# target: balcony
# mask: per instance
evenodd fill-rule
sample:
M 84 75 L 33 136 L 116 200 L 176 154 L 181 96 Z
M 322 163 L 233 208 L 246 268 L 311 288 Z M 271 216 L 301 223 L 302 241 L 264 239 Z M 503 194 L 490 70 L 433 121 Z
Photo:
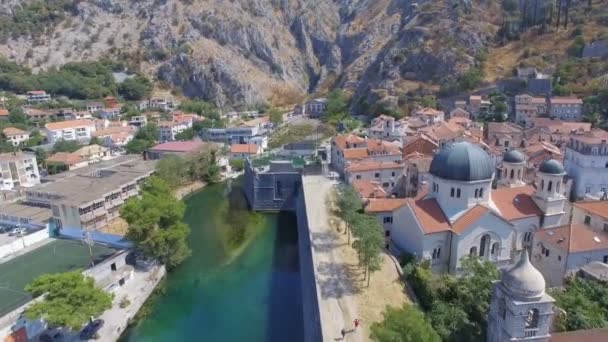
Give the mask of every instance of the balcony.
M 536 336 L 538 329 L 526 329 L 524 332 L 524 337 L 529 338 L 527 337 L 532 337 Z
M 89 213 L 82 214 L 81 213 L 80 218 L 82 222 L 86 222 L 91 220 L 95 217 L 93 212 L 87 212 Z
M 106 212 L 105 208 L 101 207 L 102 208 L 98 208 L 93 211 L 93 216 L 95 217 L 105 214 Z

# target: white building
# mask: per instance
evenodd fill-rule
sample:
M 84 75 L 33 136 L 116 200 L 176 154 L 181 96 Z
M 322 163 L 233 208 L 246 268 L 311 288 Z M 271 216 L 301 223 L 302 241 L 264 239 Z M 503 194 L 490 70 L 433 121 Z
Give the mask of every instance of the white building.
M 293 113 L 300 115 L 307 115 L 313 118 L 317 118 L 322 116 L 325 112 L 327 104 L 327 98 L 318 98 L 316 99 L 310 100 L 301 105 L 296 106 Z
M 391 243 L 396 250 L 410 253 L 421 259 L 430 259 L 432 269 L 437 272 L 459 272 L 461 259 L 468 255 L 478 256 L 493 261 L 500 267 L 507 265 L 511 260 L 513 253 L 530 245 L 533 233 L 539 229 L 559 225 L 564 213 L 563 209 L 566 199 L 560 192 L 565 174 L 558 162 L 553 160 L 543 163 L 537 172 L 536 187 L 523 184 L 514 178 L 512 186 L 492 189 L 495 170 L 494 161 L 481 147 L 468 142 L 459 142 L 444 146 L 433 158 L 430 168 L 429 193 L 416 198 L 408 198 L 402 207 L 395 210 L 392 217 L 393 227 L 391 235 Z M 524 163 L 503 163 L 503 167 L 514 170 L 516 176 Z
M 28 102 L 31 103 L 45 102 L 50 100 L 51 96 L 44 91 L 40 90 L 35 90 L 37 91 L 29 91 L 26 93 L 26 97 Z
M 545 115 L 547 111 L 546 99 L 542 97 L 533 97 L 527 94 L 520 95 L 515 95 L 515 122 L 518 124 L 528 128 L 532 126 L 536 118 L 540 116 Z
M 440 122 L 445 121 L 445 115 L 443 111 L 436 110 L 432 108 L 427 107 L 425 108 L 420 108 L 415 111 L 412 115 L 413 118 L 419 119 L 430 125 Z
M 157 94 L 152 97 L 148 100 L 142 101 L 138 104 L 138 110 L 153 109 L 157 109 L 167 111 L 173 110 L 177 108 L 180 104 L 171 95 L 167 94 Z
M 391 142 L 375 139 L 370 139 L 362 138 L 352 134 L 347 135 L 339 135 L 332 139 L 331 152 L 331 164 L 337 171 L 343 174 L 347 166 L 351 163 L 365 160 L 369 160 L 379 162 L 397 162 L 402 160 L 403 156 L 398 144 Z
M 189 120 L 171 121 L 162 121 L 158 123 L 159 137 L 159 141 L 171 141 L 176 140 L 176 135 L 192 127 L 192 121 L 190 118 Z
M 552 321 L 554 313 L 553 298 L 545 292 L 545 281 L 542 274 L 530 263 L 528 253 L 525 251 L 520 254 L 518 262 L 503 272 L 501 280 L 494 281 L 492 298 L 488 315 L 488 323 L 487 342 L 500 342 L 523 341 L 546 342 L 552 341 L 551 336 Z
M 54 122 L 45 124 L 45 130 L 48 142 L 52 144 L 62 139 L 67 141 L 74 140 L 86 142 L 90 140 L 93 132 L 96 130 L 95 122 L 88 120 L 70 120 L 72 121 Z
M 368 136 L 372 138 L 382 139 L 392 141 L 403 141 L 406 136 L 415 134 L 415 132 L 408 127 L 407 120 L 397 120 L 391 116 L 382 115 L 373 119 L 370 127 L 368 130 Z
M 268 140 L 267 131 L 258 125 L 251 125 L 249 126 L 244 126 L 221 128 L 212 128 L 204 130 L 202 137 L 205 141 L 223 142 L 231 145 L 236 144 L 255 144 L 259 146 L 263 149 L 267 149 Z
M 14 127 L 8 127 L 2 130 L 2 131 L 8 141 L 14 146 L 18 146 L 22 143 L 26 142 L 30 137 L 30 133 Z
M 600 199 L 606 196 L 608 188 L 608 132 L 601 130 L 591 130 L 593 131 L 577 134 L 570 135 L 570 141 L 567 146 L 564 162 L 565 168 L 568 173 L 574 180 L 573 192 L 573 196 L 578 199 L 588 198 L 589 199 Z
M 0 190 L 10 190 L 21 187 L 31 187 L 40 183 L 40 176 L 35 155 L 21 152 L 17 152 L 13 153 L 6 153 L 0 154 Z
M 131 117 L 128 123 L 129 125 L 139 129 L 140 128 L 146 125 L 148 122 L 147 116 L 143 115 L 139 115 L 141 116 L 135 116 Z
M 581 99 L 577 98 L 554 97 L 549 100 L 549 111 L 550 117 L 560 119 L 566 121 L 582 121 L 582 107 L 583 103 Z
M 597 201 L 588 201 L 573 203 L 572 206 L 572 223 L 581 223 L 596 231 L 603 231 L 608 233 L 608 201 L 604 200 Z

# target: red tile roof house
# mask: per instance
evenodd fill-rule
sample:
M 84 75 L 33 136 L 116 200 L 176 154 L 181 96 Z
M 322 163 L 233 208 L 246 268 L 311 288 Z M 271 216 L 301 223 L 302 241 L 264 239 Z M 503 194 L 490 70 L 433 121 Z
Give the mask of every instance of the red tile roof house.
M 9 112 L 8 110 L 4 108 L 0 108 L 0 121 L 8 121 L 9 119 Z
M 203 149 L 207 144 L 201 141 L 195 140 L 189 141 L 172 141 L 159 144 L 155 146 L 148 150 L 148 157 L 151 159 L 161 159 L 168 155 L 185 155 L 199 151 Z
M 255 155 L 260 154 L 262 151 L 260 146 L 255 144 L 233 144 L 230 148 L 230 159 L 244 159 L 247 157 Z

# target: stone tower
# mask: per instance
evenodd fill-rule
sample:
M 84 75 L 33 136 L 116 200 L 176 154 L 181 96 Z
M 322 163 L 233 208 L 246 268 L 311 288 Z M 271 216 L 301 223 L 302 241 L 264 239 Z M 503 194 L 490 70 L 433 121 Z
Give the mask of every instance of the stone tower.
M 565 172 L 561 163 L 556 160 L 552 159 L 543 162 L 539 167 L 537 172 L 536 187 L 536 191 L 533 197 L 534 201 L 544 214 L 542 225 L 544 227 L 550 227 L 558 225 L 563 217 L 566 198 L 563 194 L 566 186 L 564 180 Z
M 523 180 L 524 174 L 525 160 L 525 156 L 520 152 L 514 149 L 504 154 L 502 164 L 501 176 L 499 180 L 499 184 L 509 187 L 514 187 L 523 186 L 526 184 Z
M 527 251 L 525 249 L 521 254 L 518 263 L 503 271 L 502 279 L 495 282 L 488 318 L 488 325 L 487 342 L 525 341 L 548 342 L 550 338 L 550 328 L 552 323 L 554 298 L 545 293 L 545 281 L 541 273 L 530 263 Z

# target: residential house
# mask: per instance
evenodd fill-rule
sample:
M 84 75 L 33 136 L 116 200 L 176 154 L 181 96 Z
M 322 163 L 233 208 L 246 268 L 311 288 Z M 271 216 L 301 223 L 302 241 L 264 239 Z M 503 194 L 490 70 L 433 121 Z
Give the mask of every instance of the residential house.
M 435 124 L 441 122 L 445 120 L 445 115 L 443 111 L 436 110 L 432 108 L 427 107 L 423 108 L 419 108 L 412 113 L 411 117 L 419 119 L 425 122 L 429 125 Z
M 318 98 L 316 99 L 310 100 L 301 105 L 296 106 L 294 109 L 294 113 L 297 115 L 307 115 L 313 118 L 318 118 L 324 115 L 326 109 L 327 103 L 327 98 Z
M 91 164 L 100 162 L 104 160 L 109 156 L 109 152 L 108 148 L 94 144 L 82 147 L 76 151 L 71 153 L 67 152 L 59 152 L 52 155 L 46 160 L 47 164 L 55 164 L 64 166 L 66 171 L 83 167 Z
M 415 197 L 422 193 L 427 186 L 431 177 L 429 173 L 433 155 L 425 154 L 414 152 L 404 157 L 404 176 L 400 183 L 398 188 L 395 192 L 398 197 Z
M 490 101 L 484 100 L 482 96 L 476 95 L 471 95 L 469 98 L 468 106 L 467 108 L 474 118 L 487 114 L 489 110 L 491 105 Z
M 34 108 L 24 108 L 24 113 L 29 121 L 37 123 L 40 122 L 47 122 L 59 119 L 58 115 L 59 113 L 55 110 L 42 110 Z
M 34 91 L 27 91 L 26 96 L 28 103 L 36 103 L 49 101 L 52 97 L 44 91 L 40 90 L 36 90 Z
M 350 163 L 345 169 L 345 178 L 350 185 L 354 180 L 373 181 L 377 181 L 388 194 L 392 193 L 399 179 L 403 174 L 403 163 L 392 161 L 383 162 L 385 161 L 363 160 Z
M 159 141 L 171 141 L 176 140 L 176 135 L 188 129 L 192 128 L 193 123 L 191 119 L 184 119 L 186 120 L 172 121 L 163 121 L 159 122 L 157 126 L 159 131 Z
M 524 131 L 522 127 L 514 123 L 508 122 L 503 122 L 499 123 L 493 122 L 488 123 L 487 134 L 485 140 L 488 145 L 495 147 L 506 152 L 514 148 L 522 147 L 522 142 L 524 139 Z
M 252 143 L 260 146 L 264 149 L 267 148 L 268 140 L 268 131 L 260 125 L 255 125 L 243 125 L 235 127 L 217 128 L 211 128 L 203 130 L 202 139 L 206 141 L 220 142 L 232 145 L 233 144 L 247 144 Z
M 147 116 L 143 115 L 138 115 L 140 116 L 135 116 L 131 117 L 128 123 L 129 125 L 138 129 L 144 126 L 148 123 L 148 120 Z
M 471 114 L 463 108 L 459 108 L 457 107 L 450 112 L 450 118 L 462 118 L 471 119 Z
M 372 120 L 368 133 L 369 137 L 374 138 L 393 141 L 402 141 L 407 136 L 416 133 L 408 127 L 407 119 L 398 120 L 393 117 L 384 115 L 380 115 Z
M 586 44 L 583 50 L 582 54 L 583 58 L 604 58 L 608 57 L 608 40 L 599 40 L 601 41 L 596 41 Z
M 385 190 L 380 183 L 380 182 L 372 180 L 353 180 L 350 185 L 356 190 L 360 197 L 364 200 L 370 198 L 390 198 L 390 196 Z
M 546 115 L 547 113 L 547 108 L 546 99 L 542 97 L 533 97 L 524 93 L 523 95 L 515 95 L 515 122 L 527 128 L 533 126 L 535 118 Z
M 380 162 L 396 162 L 402 160 L 402 153 L 398 145 L 391 142 L 375 139 L 365 139 L 352 134 L 347 135 L 338 135 L 332 139 L 331 148 L 331 164 L 337 171 L 343 175 L 346 167 L 351 163 L 367 159 Z
M 571 222 L 576 223 L 583 224 L 589 227 L 595 231 L 602 231 L 608 233 L 608 202 L 605 197 L 600 200 L 578 202 L 572 203 L 572 215 Z
M 317 153 L 318 149 L 324 148 L 319 146 L 317 142 L 313 140 L 304 140 L 302 141 L 285 144 L 277 153 L 277 155 L 288 157 L 305 157 L 313 155 Z
M 122 107 L 122 106 L 119 101 L 115 97 L 111 96 L 106 96 L 104 99 L 104 104 L 105 108 L 118 108 Z
M 254 156 L 263 152 L 260 146 L 255 144 L 234 144 L 230 146 L 230 159 L 244 159 L 248 157 Z
M 5 108 L 0 108 L 0 121 L 9 121 L 9 111 Z
M 8 141 L 14 146 L 18 146 L 22 143 L 23 143 L 28 141 L 30 137 L 30 133 L 14 127 L 7 127 L 2 130 L 3 133 Z
M 170 111 L 176 109 L 179 105 L 179 103 L 174 97 L 167 93 L 156 93 L 149 99 L 145 101 L 141 101 L 138 106 L 138 110 L 155 109 L 166 111 Z
M 148 157 L 153 160 L 161 159 L 169 155 L 174 155 L 183 156 L 200 151 L 209 145 L 199 140 L 193 140 L 189 141 L 172 141 L 161 143 L 153 147 L 148 150 Z
M 5 153 L 0 154 L 0 190 L 11 190 L 22 187 L 31 187 L 40 183 L 40 177 L 36 157 L 33 153 L 17 152 Z
M 95 122 L 88 120 L 70 120 L 72 121 L 54 122 L 45 124 L 45 132 L 49 143 L 53 144 L 59 140 L 75 140 L 84 142 L 89 141 L 96 129 Z
M 523 80 L 526 80 L 531 78 L 535 78 L 537 74 L 537 69 L 534 67 L 517 67 L 517 77 Z
M 601 199 L 605 194 L 608 188 L 608 132 L 598 129 L 588 132 L 572 134 L 566 148 L 564 164 L 567 171 L 574 181 L 573 192 L 573 196 L 578 199 L 588 198 L 589 199 Z
M 88 162 L 80 157 L 80 156 L 72 153 L 66 152 L 57 152 L 47 158 L 46 163 L 49 169 L 52 170 L 52 166 L 56 166 L 60 169 L 57 172 L 77 169 L 88 165 Z
M 393 233 L 398 228 L 394 227 L 395 223 L 394 219 L 395 219 L 394 215 L 398 210 L 403 208 L 407 203 L 407 199 L 401 198 L 368 198 L 364 200 L 364 208 L 366 213 L 376 216 L 379 222 L 382 226 L 385 240 L 384 241 L 384 247 L 388 250 L 394 249 L 391 242 Z
M 596 231 L 585 225 L 580 223 L 573 223 L 568 225 L 540 230 L 534 234 L 534 242 L 532 246 L 531 260 L 533 264 L 541 273 L 545 279 L 548 287 L 556 287 L 563 286 L 565 278 L 575 274 L 583 267 L 593 261 L 599 261 L 604 263 L 608 263 L 608 233 L 602 230 Z
M 104 104 L 100 102 L 91 102 L 86 104 L 86 109 L 90 114 L 94 114 L 100 111 L 104 108 Z
M 61 110 L 61 114 L 62 114 L 65 120 L 70 120 L 89 119 L 93 119 L 93 116 L 87 111 L 64 110 Z
M 583 103 L 581 99 L 577 98 L 557 97 L 552 97 L 549 101 L 549 114 L 551 118 L 557 118 L 566 121 L 582 121 L 582 107 Z
M 421 133 L 430 138 L 441 146 L 454 141 L 464 136 L 465 132 L 466 132 L 465 128 L 458 124 L 443 121 L 432 125 L 425 127 L 419 129 L 418 132 Z
M 122 115 L 120 106 L 116 107 L 105 107 L 98 111 L 99 115 L 102 119 L 113 119 L 118 118 Z

